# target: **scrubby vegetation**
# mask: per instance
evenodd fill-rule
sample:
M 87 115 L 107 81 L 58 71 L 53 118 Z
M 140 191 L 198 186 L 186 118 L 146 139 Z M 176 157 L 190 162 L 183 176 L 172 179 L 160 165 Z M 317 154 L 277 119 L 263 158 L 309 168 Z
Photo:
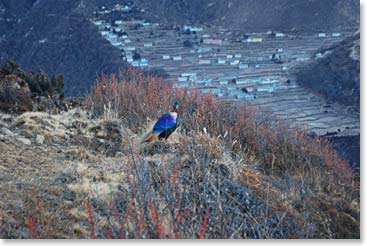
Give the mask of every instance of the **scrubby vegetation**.
M 86 97 L 86 103 L 95 117 L 102 117 L 106 120 L 119 120 L 135 134 L 140 135 L 150 130 L 146 125 L 168 109 L 174 100 L 180 101 L 179 118 L 178 139 L 172 142 L 142 146 L 131 139 L 126 150 L 127 162 L 125 170 L 126 174 L 124 197 L 112 197 L 109 211 L 105 218 L 114 226 L 99 228 L 91 210 L 90 221 L 94 231 L 92 237 L 96 237 L 95 230 L 103 237 L 152 238 L 359 238 L 359 181 L 353 174 L 346 161 L 341 159 L 326 141 L 308 136 L 304 130 L 291 128 L 284 122 L 273 122 L 258 114 L 251 106 L 238 103 L 228 103 L 217 101 L 211 94 L 204 94 L 192 89 L 175 89 L 164 81 L 154 77 L 144 77 L 138 70 L 130 70 L 117 76 L 104 76 L 98 79 L 90 93 Z M 109 229 L 116 233 L 108 234 Z M 160 161 L 148 161 L 156 158 Z
M 15 61 L 10 59 L 3 64 L 0 64 L 0 109 L 3 111 L 13 113 L 20 113 L 35 110 L 43 110 L 43 111 L 51 109 L 59 108 L 63 97 L 64 80 L 63 75 L 54 75 L 50 78 L 42 70 L 35 74 L 32 70 L 28 73 L 21 69 L 19 65 Z

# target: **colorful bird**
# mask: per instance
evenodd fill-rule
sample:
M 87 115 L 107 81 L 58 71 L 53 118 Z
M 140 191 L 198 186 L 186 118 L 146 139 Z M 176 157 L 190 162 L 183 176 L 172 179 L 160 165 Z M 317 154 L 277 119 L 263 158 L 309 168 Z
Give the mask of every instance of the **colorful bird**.
M 161 139 L 163 138 L 167 139 L 175 130 L 177 127 L 177 116 L 178 102 L 173 103 L 173 108 L 171 112 L 168 112 L 162 115 L 155 124 L 152 131 L 150 135 L 145 141 L 146 142 L 150 142 L 157 138 Z

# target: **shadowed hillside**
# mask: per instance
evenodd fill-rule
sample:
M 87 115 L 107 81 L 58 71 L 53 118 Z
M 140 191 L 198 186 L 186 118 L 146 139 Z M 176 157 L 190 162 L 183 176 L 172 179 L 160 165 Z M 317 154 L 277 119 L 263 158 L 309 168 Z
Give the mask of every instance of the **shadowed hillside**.
M 360 41 L 359 32 L 353 36 L 347 38 L 340 43 L 329 48 L 321 49 L 317 52 L 325 56 L 316 60 L 316 61 L 301 67 L 296 71 L 297 81 L 304 87 L 308 88 L 312 91 L 324 95 L 330 102 L 337 102 L 347 107 L 347 110 L 351 112 L 351 113 L 360 111 Z
M 112 46 L 98 34 L 97 29 L 93 24 L 89 22 L 84 14 L 84 8 L 80 7 L 78 1 L 69 0 L 67 1 L 23 1 L 15 6 L 11 1 L 3 1 L 3 6 L 7 10 L 3 13 L 4 17 L 10 18 L 8 22 L 3 20 L 2 23 L 7 23 L 7 29 L 2 32 L 6 36 L 3 36 L 0 43 L 1 57 L 12 57 L 27 70 L 30 69 L 37 70 L 41 69 L 50 74 L 54 74 L 63 73 L 65 77 L 65 93 L 68 95 L 79 95 L 86 91 L 90 86 L 91 81 L 94 81 L 96 74 L 113 72 L 117 72 L 127 66 L 121 61 L 120 51 Z

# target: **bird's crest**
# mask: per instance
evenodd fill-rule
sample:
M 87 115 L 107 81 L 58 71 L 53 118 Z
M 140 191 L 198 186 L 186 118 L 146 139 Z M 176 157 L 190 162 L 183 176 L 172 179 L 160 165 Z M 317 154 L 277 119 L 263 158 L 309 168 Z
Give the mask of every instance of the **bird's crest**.
M 179 105 L 177 101 L 175 101 L 173 105 L 172 113 L 173 112 L 177 112 L 178 107 Z

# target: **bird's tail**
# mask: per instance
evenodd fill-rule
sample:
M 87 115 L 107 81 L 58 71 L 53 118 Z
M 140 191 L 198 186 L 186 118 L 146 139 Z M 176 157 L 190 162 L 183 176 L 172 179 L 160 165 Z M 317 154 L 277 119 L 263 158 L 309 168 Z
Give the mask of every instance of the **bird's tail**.
M 149 137 L 144 141 L 149 143 L 150 142 L 151 142 L 156 139 L 159 135 L 160 134 L 152 133 L 151 133 Z

